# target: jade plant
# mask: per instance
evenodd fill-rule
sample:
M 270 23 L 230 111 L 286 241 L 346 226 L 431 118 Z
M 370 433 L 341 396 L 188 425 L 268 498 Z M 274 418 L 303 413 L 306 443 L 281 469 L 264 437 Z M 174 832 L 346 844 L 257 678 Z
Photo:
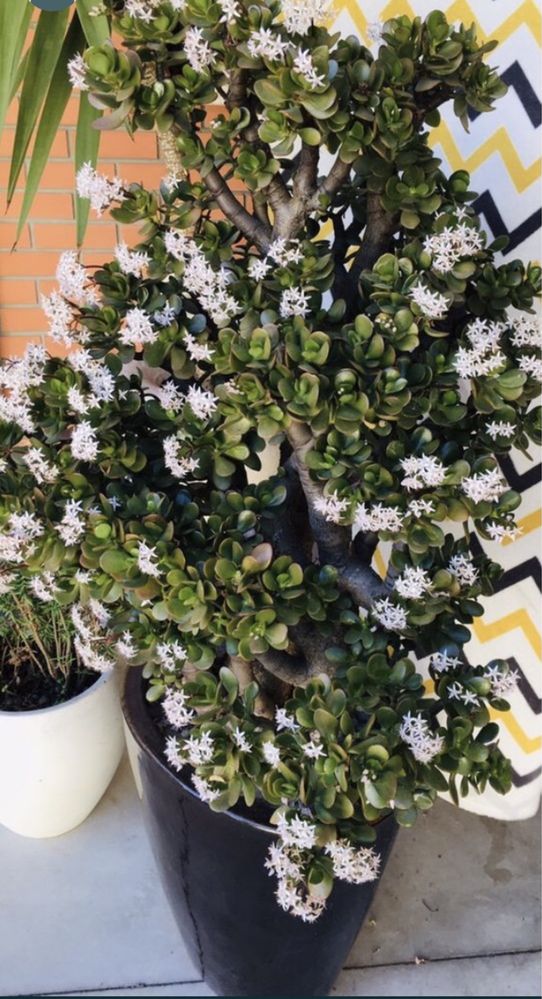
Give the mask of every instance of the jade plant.
M 157 129 L 166 171 L 159 192 L 103 176 L 87 164 L 78 172 L 78 195 L 122 223 L 140 223 L 140 243 L 116 246 L 113 261 L 89 270 L 68 250 L 57 268 L 59 288 L 43 301 L 53 339 L 63 345 L 63 357 L 34 345 L 1 370 L 1 562 L 48 584 L 60 604 L 70 605 L 80 657 L 89 668 L 108 670 L 118 657 L 144 667 L 148 700 L 162 704 L 166 758 L 214 811 L 266 804 L 277 833 L 267 860 L 282 908 L 308 921 L 319 917 L 336 878 L 358 883 L 377 877 L 376 827 L 386 815 L 407 827 L 444 792 L 459 796 L 510 786 L 510 766 L 500 750 L 493 712 L 506 710 L 516 678 L 505 661 L 468 664 L 462 649 L 499 576 L 500 566 L 470 539 L 477 534 L 490 550 L 515 534 L 514 512 L 521 501 L 502 474 L 498 458 L 537 439 L 540 410 L 533 405 L 541 377 L 540 340 L 532 305 L 540 285 L 540 267 L 496 258 L 506 240 L 489 243 L 474 210 L 467 172 L 445 174 L 428 141 L 446 101 L 467 127 L 469 110 L 487 112 L 506 88 L 484 60 L 493 43 L 479 44 L 474 27 L 450 25 L 442 13 L 391 19 L 374 30 L 371 47 L 328 29 L 328 0 L 106 0 L 96 10 L 109 18 L 115 42 L 89 48 L 70 62 L 71 79 L 102 114 L 100 128 Z M 385 575 L 374 567 L 380 542 L 389 560 Z

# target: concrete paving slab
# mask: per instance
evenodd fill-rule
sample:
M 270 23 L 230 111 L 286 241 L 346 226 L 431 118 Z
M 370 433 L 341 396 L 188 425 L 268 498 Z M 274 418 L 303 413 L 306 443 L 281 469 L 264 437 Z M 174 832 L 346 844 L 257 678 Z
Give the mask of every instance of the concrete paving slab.
M 419 819 L 414 828 L 400 831 L 394 851 L 382 878 L 369 918 L 350 955 L 347 965 L 362 966 L 413 961 L 415 957 L 436 958 L 535 950 L 540 946 L 540 817 L 510 824 L 474 815 L 445 802 L 439 802 Z
M 341 975 L 332 993 L 333 996 L 368 996 L 372 997 L 389 996 L 414 997 L 432 996 L 436 997 L 465 996 L 495 997 L 518 996 L 540 996 L 540 953 L 507 955 L 430 962 L 420 965 L 401 965 L 347 970 Z
M 31 995 L 57 994 L 162 995 L 211 995 L 187 955 L 161 889 L 140 818 L 139 803 L 128 767 L 124 762 L 109 791 L 88 821 L 68 835 L 52 840 L 27 840 L 0 829 L 2 876 L 0 880 L 0 994 Z M 350 956 L 337 995 L 539 995 L 532 991 L 537 957 L 516 953 L 536 950 L 539 944 L 539 826 L 538 819 L 506 826 L 439 804 L 412 830 L 401 833 L 368 920 Z M 446 960 L 473 956 L 479 963 Z M 429 963 L 415 966 L 414 957 L 425 958 Z
M 36 840 L 20 837 L 0 827 L 1 876 L 0 881 L 0 994 L 9 995 L 102 988 L 145 983 L 200 979 L 200 970 L 192 965 L 156 878 L 155 866 L 140 817 L 140 806 L 126 759 L 104 798 L 86 822 L 68 834 L 53 839 Z

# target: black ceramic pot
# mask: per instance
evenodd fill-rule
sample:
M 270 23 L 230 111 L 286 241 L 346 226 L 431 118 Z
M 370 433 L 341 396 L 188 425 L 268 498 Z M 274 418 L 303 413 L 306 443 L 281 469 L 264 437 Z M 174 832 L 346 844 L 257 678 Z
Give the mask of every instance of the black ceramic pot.
M 149 715 L 140 670 L 129 669 L 123 699 L 124 717 L 137 745 L 137 764 L 145 823 L 164 888 L 179 927 L 194 962 L 199 965 L 207 984 L 221 996 L 327 996 L 347 957 L 371 903 L 377 882 L 356 886 L 337 881 L 324 913 L 314 924 L 307 924 L 281 910 L 274 897 L 275 878 L 267 875 L 264 863 L 273 833 L 270 828 L 229 812 L 215 813 L 164 763 L 163 739 Z M 397 829 L 394 819 L 385 819 L 378 827 L 376 847 L 385 866 Z

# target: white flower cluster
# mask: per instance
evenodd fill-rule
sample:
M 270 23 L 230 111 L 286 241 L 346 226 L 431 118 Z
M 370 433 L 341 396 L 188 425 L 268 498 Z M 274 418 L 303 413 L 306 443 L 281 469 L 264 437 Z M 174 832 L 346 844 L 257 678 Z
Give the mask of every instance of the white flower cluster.
M 377 621 L 387 630 L 399 632 L 403 630 L 408 626 L 407 613 L 403 607 L 394 603 L 387 597 L 378 599 L 374 603 L 372 609 L 373 614 Z
M 97 305 L 99 301 L 98 291 L 94 283 L 78 260 L 76 252 L 66 251 L 60 256 L 56 271 L 56 278 L 59 284 L 61 294 L 81 307 Z
M 295 240 L 286 240 L 282 238 L 277 238 L 270 244 L 267 255 L 264 259 L 253 256 L 249 259 L 248 270 L 250 277 L 257 281 L 263 280 L 272 269 L 272 261 L 282 267 L 286 267 L 293 263 L 299 263 L 303 255 L 299 241 Z
M 456 579 L 460 586 L 467 587 L 473 586 L 478 577 L 478 570 L 475 568 L 472 555 L 468 553 L 466 554 L 457 554 L 452 557 L 448 564 L 448 570 Z
M 178 665 L 183 663 L 187 659 L 187 654 L 186 650 L 178 641 L 165 642 L 158 643 L 155 650 L 158 660 L 165 671 L 171 672 L 175 672 Z
M 379 872 L 381 858 L 372 847 L 355 847 L 344 838 L 339 838 L 338 840 L 330 842 L 325 846 L 325 853 L 332 858 L 334 876 L 341 880 L 354 884 L 360 884 L 372 881 L 377 879 Z
M 431 587 L 431 581 L 426 571 L 419 567 L 410 566 L 406 566 L 401 576 L 396 579 L 394 585 L 394 589 L 405 599 L 420 599 Z
M 0 419 L 18 424 L 25 433 L 32 434 L 35 428 L 31 412 L 32 403 L 29 394 L 29 389 L 42 383 L 47 356 L 45 349 L 40 345 L 29 344 L 22 357 L 9 359 L 0 364 Z
M 195 711 L 187 707 L 188 696 L 183 690 L 175 688 L 168 688 L 162 702 L 163 710 L 167 721 L 174 729 L 179 730 L 191 724 L 195 716 Z
M 117 641 L 115 645 L 115 649 L 119 656 L 126 660 L 132 660 L 136 655 L 138 650 L 131 635 L 128 631 L 124 631 L 121 636 Z
M 433 455 L 424 455 L 420 456 L 408 456 L 400 461 L 401 467 L 406 474 L 400 482 L 407 490 L 418 490 L 426 487 L 437 487 L 443 483 L 446 471 L 445 467 L 439 459 Z
M 68 499 L 66 503 L 64 512 L 61 522 L 56 525 L 56 529 L 65 545 L 69 546 L 77 544 L 81 539 L 85 532 L 85 520 L 82 514 L 82 501 L 77 501 L 73 499 Z
M 309 310 L 309 305 L 307 293 L 302 287 L 294 286 L 284 290 L 281 295 L 280 306 L 279 308 L 281 317 L 285 319 L 295 316 L 300 316 L 304 319 L 307 315 Z
M 50 602 L 54 600 L 57 589 L 53 572 L 44 572 L 43 574 L 32 577 L 30 581 L 30 587 L 34 595 L 43 602 Z
M 432 292 L 422 281 L 418 281 L 418 283 L 411 289 L 410 296 L 412 300 L 418 307 L 423 316 L 431 320 L 436 320 L 441 319 L 445 316 L 448 309 L 448 304 L 446 298 L 441 294 L 437 292 Z
M 514 317 L 510 324 L 513 326 L 513 332 L 510 336 L 511 343 L 517 348 L 530 347 L 542 348 L 542 325 L 539 316 L 528 316 L 522 315 L 518 317 Z
M 58 291 L 53 291 L 49 296 L 41 295 L 40 302 L 43 311 L 49 323 L 49 334 L 54 341 L 70 346 L 81 340 L 82 330 L 78 327 L 76 314 L 73 308 Z
M 484 472 L 476 473 L 474 475 L 463 478 L 461 482 L 461 489 L 474 503 L 487 502 L 496 502 L 505 491 L 507 487 L 505 482 L 499 469 L 491 469 Z
M 438 674 L 453 670 L 461 666 L 461 661 L 456 657 L 448 655 L 446 652 L 439 651 L 432 654 L 430 661 L 430 665 L 434 670 Z
M 250 54 L 253 58 L 264 58 L 271 62 L 276 62 L 283 61 L 287 52 L 290 47 L 290 43 L 282 38 L 279 34 L 268 28 L 261 28 L 252 32 L 247 43 L 247 47 Z
M 35 551 L 34 540 L 44 533 L 43 525 L 34 513 L 25 511 L 21 513 L 12 513 L 7 523 L 0 534 L 0 561 L 16 564 L 24 562 Z
M 165 234 L 164 241 L 167 252 L 176 259 L 185 263 L 183 282 L 186 289 L 196 297 L 201 307 L 217 325 L 223 325 L 240 311 L 240 306 L 233 296 L 228 293 L 227 286 L 230 280 L 230 275 L 225 268 L 221 268 L 218 272 L 214 271 L 203 253 L 194 241 L 183 234 L 174 230 L 168 230 Z
M 89 161 L 79 169 L 76 178 L 76 186 L 79 197 L 89 200 L 92 208 L 100 217 L 113 201 L 121 201 L 124 197 L 124 185 L 121 179 L 115 177 L 111 180 L 104 175 L 97 172 Z
M 73 88 L 83 92 L 89 89 L 86 79 L 87 68 L 81 53 L 78 53 L 70 59 L 67 64 L 67 69 L 70 82 Z
M 318 74 L 315 67 L 309 51 L 299 48 L 294 58 L 293 64 L 293 68 L 296 73 L 300 75 L 311 89 L 316 89 L 325 83 L 325 76 Z
M 215 747 L 213 738 L 208 731 L 202 732 L 198 735 L 194 735 L 182 741 L 180 749 L 181 755 L 185 755 L 189 763 L 195 767 L 209 763 L 212 759 Z
M 292 715 L 289 714 L 285 708 L 275 707 L 275 719 L 276 727 L 279 732 L 283 730 L 290 731 L 294 731 L 298 730 L 299 726 Z
M 430 516 L 435 512 L 434 507 L 432 502 L 419 497 L 418 499 L 412 499 L 408 504 L 407 509 L 407 513 L 416 518 L 419 518 L 423 516 Z
M 159 578 L 163 575 L 157 563 L 158 558 L 155 547 L 151 547 L 142 539 L 139 544 L 138 553 L 138 567 L 142 573 L 155 578 Z
M 120 268 L 124 274 L 134 276 L 138 278 L 142 277 L 146 267 L 150 264 L 150 259 L 147 253 L 143 251 L 136 251 L 130 250 L 125 242 L 120 242 L 115 249 L 115 256 Z
M 352 528 L 353 536 L 360 532 L 369 532 L 376 533 L 380 531 L 385 531 L 391 533 L 398 533 L 402 529 L 404 517 L 401 511 L 394 507 L 385 506 L 380 503 L 375 504 L 369 509 L 365 503 L 361 503 L 356 506 Z
M 202 801 L 209 804 L 219 796 L 219 790 L 212 787 L 209 781 L 194 773 L 191 776 L 192 783 Z
M 280 763 L 281 759 L 280 750 L 271 740 L 265 740 L 262 745 L 262 754 L 266 763 L 273 768 L 277 767 Z
M 444 745 L 444 739 L 432 733 L 428 721 L 419 714 L 414 716 L 409 712 L 403 716 L 399 732 L 400 737 L 410 750 L 417 761 L 423 763 L 428 763 L 442 752 Z
M 285 911 L 300 918 L 305 922 L 312 923 L 321 915 L 325 907 L 325 901 L 309 894 L 307 882 L 307 869 L 311 856 L 307 851 L 295 846 L 289 846 L 283 843 L 274 843 L 269 847 L 267 860 L 265 864 L 270 876 L 276 876 L 278 882 L 275 894 L 279 906 Z
M 425 238 L 423 245 L 426 252 L 430 253 L 433 258 L 433 268 L 442 273 L 448 273 L 463 257 L 471 257 L 482 249 L 483 241 L 480 233 L 474 226 L 470 226 L 461 221 L 458 225 L 445 227 L 441 232 L 430 235 Z
M 72 455 L 76 460 L 92 462 L 96 460 L 99 450 L 99 444 L 96 432 L 89 421 L 82 421 L 73 428 L 70 448 Z
M 322 495 L 314 501 L 314 506 L 317 512 L 324 516 L 327 521 L 338 524 L 341 522 L 341 517 L 350 505 L 346 499 L 341 499 L 334 494 L 331 494 L 326 496 Z
M 496 664 L 492 665 L 490 664 L 485 667 L 484 674 L 491 684 L 491 694 L 495 697 L 502 698 L 506 698 L 516 690 L 519 680 L 519 672 L 516 670 L 504 670 Z
M 186 400 L 194 413 L 198 418 L 204 421 L 208 420 L 216 410 L 219 400 L 209 391 L 205 390 L 199 386 L 192 384 L 189 388 L 187 393 Z
M 67 361 L 75 371 L 84 375 L 89 382 L 91 393 L 86 399 L 87 409 L 93 408 L 99 401 L 106 402 L 112 401 L 115 395 L 115 378 L 106 364 L 99 360 L 94 359 L 87 350 L 81 349 L 68 355 Z M 73 396 L 80 402 L 81 398 Z
M 87 668 L 102 673 L 107 672 L 115 667 L 115 661 L 103 652 L 105 642 L 104 637 L 100 629 L 106 628 L 111 615 L 105 607 L 96 600 L 91 600 L 88 605 L 74 604 L 71 609 L 71 618 L 77 633 L 73 644 L 81 661 Z
M 513 541 L 522 533 L 522 529 L 512 521 L 506 523 L 502 523 L 495 521 L 489 521 L 484 525 L 485 529 L 492 540 L 498 543 L 502 543 L 506 540 Z
M 203 29 L 192 26 L 187 29 L 184 42 L 184 52 L 190 65 L 196 72 L 201 73 L 214 62 L 214 54 L 211 49 L 207 40 L 203 37 Z
M 457 681 L 456 681 L 447 688 L 448 699 L 461 701 L 466 707 L 476 707 L 480 705 L 479 697 L 472 691 L 467 688 Z
M 519 368 L 525 373 L 531 376 L 538 381 L 542 381 L 542 359 L 537 357 L 535 354 L 525 355 L 519 356 L 518 363 Z
M 333 0 L 281 0 L 281 4 L 286 32 L 303 35 L 307 34 L 313 24 L 320 24 L 330 17 L 332 12 Z
M 163 440 L 164 458 L 164 462 L 169 471 L 179 480 L 183 480 L 189 475 L 195 472 L 198 467 L 198 460 L 191 457 L 179 457 L 179 450 L 181 443 L 173 434 Z
M 460 377 L 468 379 L 488 376 L 500 370 L 506 362 L 506 358 L 500 347 L 500 338 L 505 328 L 505 324 L 485 319 L 476 319 L 466 328 L 465 333 L 470 344 L 470 348 L 460 347 L 455 355 L 453 364 Z
M 57 477 L 58 470 L 54 465 L 47 461 L 41 449 L 37 447 L 29 447 L 23 455 L 22 459 L 38 483 L 52 483 Z
M 498 421 L 494 420 L 486 423 L 486 430 L 489 435 L 494 441 L 501 437 L 508 439 L 514 435 L 516 431 L 515 425 L 506 421 Z
M 236 747 L 241 752 L 247 753 L 252 751 L 252 744 L 240 727 L 237 726 L 232 733 L 233 740 Z
M 151 343 L 155 341 L 158 335 L 154 327 L 148 314 L 142 309 L 138 307 L 133 307 L 127 311 L 122 322 L 121 329 L 121 342 L 126 345 L 137 346 L 147 343 Z
M 203 361 L 211 361 L 213 357 L 213 352 L 207 343 L 201 343 L 189 333 L 187 332 L 184 337 L 183 344 L 190 358 L 197 363 Z

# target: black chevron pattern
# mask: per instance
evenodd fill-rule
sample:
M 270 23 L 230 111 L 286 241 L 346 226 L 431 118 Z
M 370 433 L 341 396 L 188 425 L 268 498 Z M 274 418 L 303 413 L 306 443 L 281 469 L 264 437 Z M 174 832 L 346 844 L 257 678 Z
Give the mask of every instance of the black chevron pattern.
M 478 214 L 483 215 L 492 234 L 495 238 L 499 236 L 506 235 L 509 241 L 507 247 L 503 250 L 503 255 L 508 255 L 542 226 L 542 210 L 538 209 L 512 230 L 508 230 L 490 191 L 486 190 L 473 201 L 473 207 Z
M 521 66 L 516 60 L 501 75 L 501 79 L 507 86 L 515 91 L 527 114 L 534 128 L 538 128 L 542 122 L 542 104 L 537 94 Z M 469 113 L 469 117 L 472 122 L 477 119 L 480 113 L 470 108 Z
M 534 486 L 539 485 L 542 481 L 542 463 L 533 466 L 523 473 L 518 473 L 512 460 L 509 456 L 498 456 L 497 460 L 505 477 L 512 488 L 518 492 L 522 492 Z

